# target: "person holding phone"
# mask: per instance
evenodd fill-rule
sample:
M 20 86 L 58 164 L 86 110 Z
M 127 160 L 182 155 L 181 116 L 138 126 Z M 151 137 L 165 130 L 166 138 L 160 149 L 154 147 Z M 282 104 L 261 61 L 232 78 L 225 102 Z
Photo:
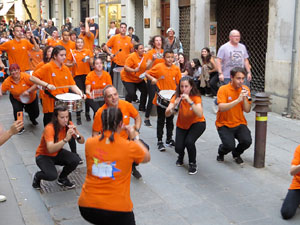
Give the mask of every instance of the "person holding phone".
M 0 123 L 0 146 L 1 146 L 14 135 L 18 133 L 23 127 L 23 120 L 16 120 L 11 126 L 9 130 L 5 131 L 2 126 Z M 0 202 L 3 202 L 7 200 L 6 196 L 4 195 L 0 195 Z

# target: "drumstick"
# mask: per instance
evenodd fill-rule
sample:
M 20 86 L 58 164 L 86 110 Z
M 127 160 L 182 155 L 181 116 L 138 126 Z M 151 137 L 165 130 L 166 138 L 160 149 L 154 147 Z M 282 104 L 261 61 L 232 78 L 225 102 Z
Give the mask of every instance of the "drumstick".
M 138 67 L 137 68 L 139 69 L 144 59 L 144 58 L 143 56 L 141 60 L 138 64 Z
M 76 66 L 78 67 L 76 60 L 73 54 L 72 49 L 70 49 L 71 54 Z
M 157 81 L 165 78 L 166 77 L 162 76 L 158 78 Z
M 67 86 L 62 86 L 56 87 L 56 89 L 63 88 L 69 88 L 73 86 L 74 85 L 65 85 Z
M 120 49 L 111 57 L 114 58 L 120 51 L 121 53 L 122 49 Z

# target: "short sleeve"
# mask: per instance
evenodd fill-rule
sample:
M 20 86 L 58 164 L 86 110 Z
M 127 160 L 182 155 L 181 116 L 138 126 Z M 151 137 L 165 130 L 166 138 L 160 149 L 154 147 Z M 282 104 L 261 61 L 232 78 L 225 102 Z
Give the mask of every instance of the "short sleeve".
M 217 54 L 217 58 L 223 59 L 224 57 L 224 46 L 225 45 L 221 46 Z
M 112 36 L 108 41 L 106 45 L 109 47 L 112 47 L 116 36 Z
M 218 104 L 223 103 L 227 103 L 226 96 L 225 88 L 222 88 L 225 86 L 220 87 L 220 88 L 217 94 L 217 102 Z
M 147 73 L 155 78 L 159 77 L 158 76 L 158 72 L 160 71 L 160 65 L 158 64 L 156 65 L 149 70 L 148 69 Z
M 48 124 L 45 128 L 44 130 L 44 134 L 45 142 L 54 142 L 54 133 L 55 135 L 54 129 L 52 124 Z
M 126 59 L 125 64 L 125 65 L 131 68 L 132 68 L 132 67 L 134 64 L 134 60 L 132 56 L 130 56 Z
M 2 92 L 5 92 L 9 90 L 9 81 L 8 80 L 10 79 L 5 79 L 1 86 L 1 87 Z
M 92 84 L 91 81 L 91 77 L 89 73 L 86 78 L 85 85 L 91 85 Z
M 145 153 L 139 145 L 133 141 L 129 141 L 129 157 L 133 159 L 134 162 L 139 164 L 139 163 L 143 162 L 145 155 Z
M 292 160 L 291 164 L 296 166 L 299 165 L 300 165 L 300 146 L 299 144 L 295 151 L 293 160 Z
M 102 129 L 102 122 L 101 117 L 103 109 L 102 106 L 96 113 L 94 118 L 93 127 L 93 131 L 100 132 Z
M 130 117 L 135 118 L 139 115 L 139 114 L 136 108 L 130 103 L 129 103 L 127 107 L 128 111 L 130 115 Z

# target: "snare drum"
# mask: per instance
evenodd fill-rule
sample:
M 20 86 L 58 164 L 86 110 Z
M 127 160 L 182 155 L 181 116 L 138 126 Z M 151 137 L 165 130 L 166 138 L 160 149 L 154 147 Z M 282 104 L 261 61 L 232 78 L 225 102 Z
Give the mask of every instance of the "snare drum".
M 93 101 L 97 102 L 100 101 L 104 101 L 103 93 L 103 89 L 94 89 L 91 94 L 91 96 L 93 100 Z
M 163 108 L 167 108 L 170 102 L 171 98 L 172 98 L 176 91 L 174 90 L 161 90 L 161 92 L 160 90 L 158 94 L 157 92 L 157 104 L 161 107 Z
M 60 104 L 62 103 L 68 107 L 69 112 L 78 112 L 82 111 L 82 99 L 80 95 L 72 93 L 65 93 L 63 94 L 59 94 L 55 96 L 58 100 L 55 101 L 55 105 Z

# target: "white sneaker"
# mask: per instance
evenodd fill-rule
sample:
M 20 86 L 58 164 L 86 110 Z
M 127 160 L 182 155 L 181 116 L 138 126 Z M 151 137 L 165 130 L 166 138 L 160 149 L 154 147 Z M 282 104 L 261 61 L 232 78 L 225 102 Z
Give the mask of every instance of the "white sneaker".
M 2 195 L 0 195 L 0 202 L 3 202 L 7 200 L 6 196 Z

